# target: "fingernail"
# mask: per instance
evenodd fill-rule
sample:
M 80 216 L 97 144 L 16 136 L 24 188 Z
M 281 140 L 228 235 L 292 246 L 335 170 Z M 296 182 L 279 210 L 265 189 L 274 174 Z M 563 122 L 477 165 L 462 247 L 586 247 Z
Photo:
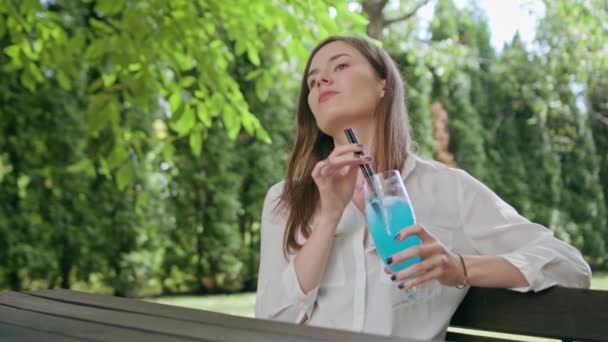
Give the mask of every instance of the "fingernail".
M 393 259 L 392 257 L 388 257 L 386 260 L 386 263 L 390 265 L 392 263 Z
M 357 147 L 364 148 L 364 145 L 359 143 L 360 144 L 356 144 Z
M 397 233 L 394 237 L 395 240 L 399 240 L 400 234 L 401 233 Z
M 373 159 L 373 157 L 369 156 L 365 156 L 363 159 L 367 161 L 372 161 Z
M 405 286 L 405 284 L 404 283 L 400 283 L 398 286 L 399 289 L 403 289 Z
M 394 281 L 396 280 L 396 275 L 393 274 L 391 277 L 391 280 Z

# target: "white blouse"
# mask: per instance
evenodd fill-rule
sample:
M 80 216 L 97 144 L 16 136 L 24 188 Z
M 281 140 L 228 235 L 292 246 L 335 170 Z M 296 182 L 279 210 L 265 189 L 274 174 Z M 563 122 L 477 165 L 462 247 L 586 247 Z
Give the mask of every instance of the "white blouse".
M 467 291 L 434 284 L 439 293 L 425 300 L 415 300 L 413 304 L 402 301 L 405 295 L 383 270 L 383 263 L 376 253 L 372 238 L 367 238 L 366 220 L 362 212 L 351 202 L 346 208 L 336 230 L 336 237 L 321 284 L 315 289 L 306 294 L 301 289 L 294 268 L 295 253 L 285 258 L 283 254 L 283 236 L 287 218 L 273 210 L 284 186 L 282 181 L 269 189 L 265 200 L 261 222 L 261 256 L 255 310 L 256 318 L 267 319 L 375 334 L 421 339 L 444 339 L 450 320 Z M 424 160 L 412 155 L 407 158 L 402 173 L 418 222 L 453 252 L 472 255 L 500 255 L 520 270 L 528 281 L 529 287 L 511 289 L 519 292 L 539 291 L 558 284 L 566 287 L 589 288 L 592 271 L 577 250 L 554 237 L 552 231 L 521 216 L 487 187 L 462 170 L 450 168 L 437 162 Z

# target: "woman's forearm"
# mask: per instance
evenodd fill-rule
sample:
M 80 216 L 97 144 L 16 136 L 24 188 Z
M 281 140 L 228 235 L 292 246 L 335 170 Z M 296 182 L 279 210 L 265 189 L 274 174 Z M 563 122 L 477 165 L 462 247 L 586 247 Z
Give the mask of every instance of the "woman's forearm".
M 311 234 L 300 250 L 295 258 L 294 265 L 299 284 L 303 292 L 306 294 L 315 288 L 319 285 L 325 271 L 326 265 L 333 245 L 335 230 L 340 218 L 335 215 L 322 215 L 319 220 L 317 225 L 313 230 Z
M 469 255 L 463 256 L 467 271 L 470 286 L 481 287 L 506 288 L 516 288 L 529 286 L 528 282 L 522 273 L 518 269 L 505 259 L 499 256 L 480 256 Z

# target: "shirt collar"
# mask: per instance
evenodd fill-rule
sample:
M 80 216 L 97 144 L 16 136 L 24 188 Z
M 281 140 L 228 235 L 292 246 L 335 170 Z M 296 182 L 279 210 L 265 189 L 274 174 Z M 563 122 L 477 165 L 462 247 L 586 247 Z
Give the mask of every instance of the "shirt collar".
M 414 169 L 416 165 L 416 163 L 417 155 L 413 154 L 414 153 L 409 153 L 404 163 L 404 165 L 401 174 L 404 181 L 411 173 Z

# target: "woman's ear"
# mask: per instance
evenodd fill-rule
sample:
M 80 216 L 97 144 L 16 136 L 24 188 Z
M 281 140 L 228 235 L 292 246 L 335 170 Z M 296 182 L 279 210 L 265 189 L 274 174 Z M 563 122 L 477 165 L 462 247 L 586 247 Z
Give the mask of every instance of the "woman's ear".
M 380 98 L 383 98 L 385 96 L 386 84 L 386 80 L 384 79 L 379 82 L 380 90 Z

